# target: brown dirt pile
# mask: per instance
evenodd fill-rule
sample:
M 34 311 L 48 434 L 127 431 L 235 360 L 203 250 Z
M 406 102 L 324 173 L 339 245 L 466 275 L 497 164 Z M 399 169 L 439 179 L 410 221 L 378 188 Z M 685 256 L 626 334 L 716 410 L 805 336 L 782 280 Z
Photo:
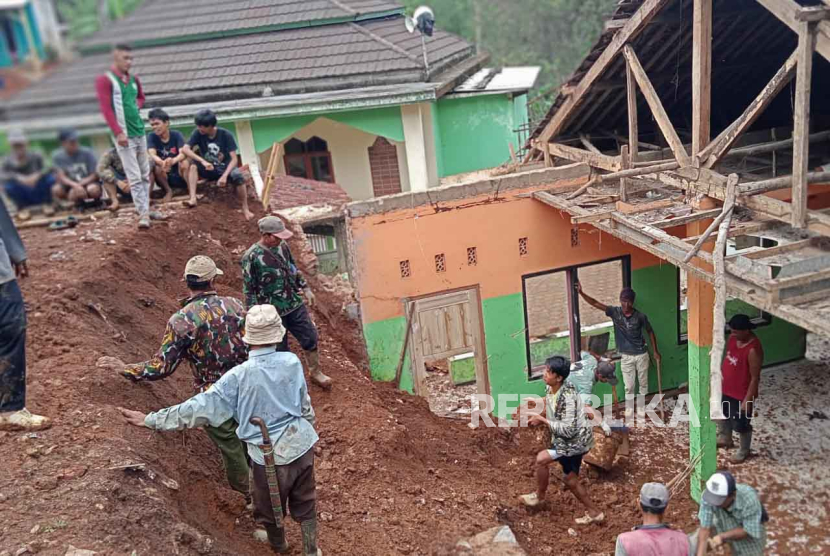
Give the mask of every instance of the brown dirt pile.
M 129 217 L 83 223 L 75 230 L 54 233 L 42 229 L 25 231 L 32 275 L 22 286 L 29 309 L 29 408 L 54 418 L 55 427 L 32 436 L 0 432 L 0 553 L 16 554 L 25 546 L 31 553 L 64 555 L 69 545 L 107 555 L 210 554 L 217 555 L 264 554 L 266 549 L 251 539 L 253 525 L 241 498 L 226 486 L 217 452 L 201 430 L 161 434 L 127 426 L 116 412 L 116 405 L 147 411 L 180 402 L 192 394 L 189 368 L 183 365 L 170 379 L 135 385 L 95 363 L 104 355 L 132 362 L 148 357 L 158 346 L 165 323 L 186 292 L 180 276 L 187 258 L 201 252 L 214 258 L 226 274 L 219 293 L 241 296 L 240 255 L 257 238 L 255 224 L 247 224 L 221 200 L 203 203 L 195 211 L 177 210 L 170 220 L 140 234 Z M 612 553 L 616 535 L 638 523 L 632 502 L 641 483 L 656 478 L 667 480 L 682 468 L 683 454 L 676 446 L 653 446 L 649 470 L 624 459 L 608 476 L 586 478 L 592 494 L 610 516 L 606 525 L 579 528 L 572 521 L 582 511 L 569 493 L 559 491 L 554 477 L 548 508 L 531 514 L 517 505 L 516 496 L 532 489 L 531 458 L 542 446 L 535 430 L 509 436 L 498 430 L 470 430 L 465 424 L 431 415 L 426 402 L 370 381 L 358 325 L 345 317 L 338 287 L 322 288 L 318 277 L 311 277 L 325 308 L 314 313 L 321 330 L 321 362 L 336 382 L 332 393 L 311 387 L 321 435 L 317 463 L 321 546 L 328 555 L 436 554 L 458 540 L 499 524 L 509 524 L 529 555 Z M 673 502 L 670 520 L 689 529 L 694 506 L 684 494 Z M 634 435 L 634 452 L 650 440 L 647 432 Z M 292 522 L 288 532 L 298 554 L 299 530 Z M 120 469 L 129 464 L 143 464 L 145 469 Z

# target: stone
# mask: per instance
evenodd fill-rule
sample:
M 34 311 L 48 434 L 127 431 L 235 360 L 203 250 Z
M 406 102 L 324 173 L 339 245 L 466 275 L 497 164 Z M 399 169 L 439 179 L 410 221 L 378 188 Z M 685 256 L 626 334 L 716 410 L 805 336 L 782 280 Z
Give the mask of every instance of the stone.
M 30 530 L 30 534 L 35 535 L 40 531 L 41 527 L 39 524 L 37 524 Z
M 461 539 L 456 545 L 456 553 L 475 556 L 527 556 L 526 552 L 520 547 L 513 531 L 507 526 L 499 526 L 487 530 L 467 539 Z
M 64 556 L 93 556 L 98 553 L 93 551 L 84 549 L 80 549 L 73 546 L 69 544 L 67 551 Z
M 330 522 L 333 520 L 333 516 L 331 513 L 327 512 L 320 512 L 319 517 L 321 521 L 326 522 Z
M 257 529 L 252 534 L 253 538 L 258 542 L 264 543 L 268 543 L 268 537 L 266 529 Z

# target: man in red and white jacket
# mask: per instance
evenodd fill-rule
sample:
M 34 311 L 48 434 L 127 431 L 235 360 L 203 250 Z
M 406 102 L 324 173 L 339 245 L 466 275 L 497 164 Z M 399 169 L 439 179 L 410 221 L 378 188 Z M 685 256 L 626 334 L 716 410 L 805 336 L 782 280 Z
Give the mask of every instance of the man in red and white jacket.
M 95 85 L 101 112 L 115 138 L 117 151 L 128 180 L 133 201 L 139 217 L 139 229 L 146 229 L 150 227 L 150 219 L 160 219 L 161 214 L 149 210 L 150 191 L 151 187 L 149 157 L 147 149 L 145 127 L 139 111 L 145 100 L 144 92 L 138 77 L 130 73 L 133 61 L 132 49 L 126 45 L 116 45 L 113 51 L 113 64 L 109 70 L 96 78 Z
M 763 362 L 763 350 L 760 340 L 752 331 L 756 326 L 746 314 L 737 314 L 728 321 L 731 331 L 722 365 L 722 409 L 726 419 L 718 422 L 718 433 L 717 446 L 727 448 L 732 447 L 732 431 L 738 432 L 740 436 L 740 448 L 730 460 L 734 463 L 741 463 L 749 456 L 751 447 L 753 406 L 758 396 L 761 370 Z

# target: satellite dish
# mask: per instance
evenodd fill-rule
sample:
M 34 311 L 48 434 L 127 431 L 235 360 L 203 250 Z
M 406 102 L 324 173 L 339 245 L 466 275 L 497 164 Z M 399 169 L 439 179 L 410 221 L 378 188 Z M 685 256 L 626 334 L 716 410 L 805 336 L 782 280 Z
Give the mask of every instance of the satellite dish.
M 435 19 L 433 11 L 428 6 L 420 6 L 415 11 L 412 17 L 405 17 L 405 24 L 407 29 L 410 33 L 414 33 L 417 29 L 421 34 L 428 36 L 432 36 L 433 34 Z

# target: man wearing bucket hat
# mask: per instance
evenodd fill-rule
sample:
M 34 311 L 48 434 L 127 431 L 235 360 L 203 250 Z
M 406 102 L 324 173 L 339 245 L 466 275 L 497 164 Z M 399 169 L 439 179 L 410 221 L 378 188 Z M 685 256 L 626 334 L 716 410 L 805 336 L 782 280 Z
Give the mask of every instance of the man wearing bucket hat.
M 219 296 L 214 287 L 215 278 L 224 274 L 208 256 L 198 255 L 188 261 L 183 275 L 191 295 L 182 303 L 183 307 L 169 318 L 161 347 L 154 357 L 145 362 L 129 365 L 120 372 L 132 381 L 159 380 L 168 377 L 186 360 L 190 363 L 194 377 L 194 387 L 199 393 L 208 390 L 226 373 L 246 360 L 248 351 L 243 339 L 245 311 L 241 302 L 236 298 Z M 206 426 L 205 431 L 220 451 L 229 483 L 233 489 L 248 497 L 249 493 L 248 466 L 244 447 L 236 435 L 237 423 L 231 417 L 222 422 Z
M 273 453 L 281 505 L 302 528 L 303 556 L 321 556 L 322 552 L 317 547 L 316 492 L 314 474 L 314 446 L 318 438 L 313 426 L 315 419 L 301 363 L 295 354 L 276 350 L 286 333 L 276 308 L 270 305 L 257 305 L 250 308 L 246 317 L 244 341 L 250 345 L 250 358 L 227 373 L 210 389 L 178 405 L 145 415 L 139 412 L 118 408 L 131 424 L 161 431 L 178 430 L 206 425 L 216 425 L 232 419 L 239 423 L 236 434 L 245 442 L 252 462 L 254 482 L 254 518 L 265 529 L 272 548 L 279 553 L 289 553 L 283 529 L 277 526 L 270 494 L 262 446 L 264 442 L 260 427 L 251 423 L 251 418 L 258 417 L 263 420 L 270 438 L 274 440 Z
M 730 448 L 733 444 L 733 431 L 740 434 L 740 446 L 737 452 L 730 458 L 733 463 L 742 463 L 750 454 L 752 435 L 752 421 L 754 403 L 758 396 L 761 371 L 763 363 L 763 348 L 759 339 L 753 332 L 756 326 L 746 314 L 735 314 L 728 323 L 731 331 L 722 365 L 722 407 L 725 419 L 717 422 L 718 430 L 717 447 Z
M 768 516 L 755 489 L 745 484 L 738 484 L 731 472 L 721 471 L 713 474 L 706 483 L 706 490 L 702 493 L 699 514 L 700 529 L 692 538 L 693 552 L 699 556 L 705 555 L 709 549 L 716 549 L 725 543 L 730 545 L 732 554 L 738 556 L 763 556 L 766 543 L 766 524 Z
M 632 531 L 620 534 L 617 538 L 615 556 L 688 556 L 690 552 L 690 542 L 688 536 L 683 532 L 671 529 L 664 521 L 664 517 L 670 498 L 670 492 L 663 483 L 647 483 L 642 486 L 640 493 L 640 503 L 643 519 L 643 524 L 634 528 Z
M 246 306 L 250 307 L 257 304 L 270 304 L 276 308 L 286 329 L 293 335 L 305 352 L 311 381 L 326 389 L 332 388 L 332 380 L 320 370 L 318 346 L 318 333 L 303 299 L 311 306 L 315 301 L 314 295 L 296 265 L 286 240 L 292 237 L 292 232 L 288 230 L 282 220 L 276 216 L 267 216 L 258 221 L 261 239 L 249 248 L 242 258 L 243 290 Z M 279 344 L 277 350 L 288 351 L 288 340 L 287 335 Z

